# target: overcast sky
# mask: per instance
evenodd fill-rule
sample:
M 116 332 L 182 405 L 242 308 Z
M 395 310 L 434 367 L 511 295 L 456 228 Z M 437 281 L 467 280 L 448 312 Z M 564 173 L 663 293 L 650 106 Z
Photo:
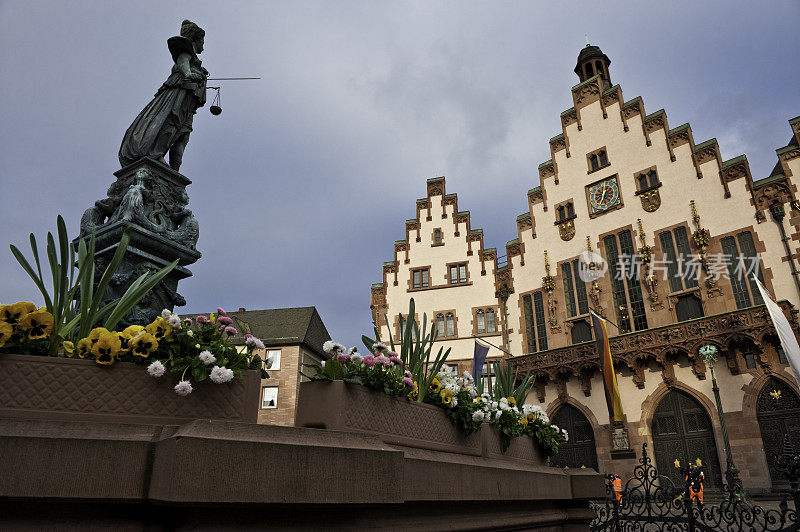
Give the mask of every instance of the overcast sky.
M 29 231 L 43 239 L 61 213 L 76 236 L 82 212 L 104 196 L 119 166 L 117 154 L 124 131 L 169 74 L 172 63 L 166 44 L 187 17 L 207 30 L 202 61 L 213 77 L 260 76 L 262 80 L 223 83 L 221 116 L 213 117 L 205 107 L 198 112 L 181 171 L 191 179 L 190 207 L 199 221 L 201 259 L 190 268 L 195 275 L 178 286 L 189 303 L 182 312 L 208 312 L 219 306 L 232 310 L 316 305 L 332 337 L 353 346 L 370 329 L 369 284 L 381 281 L 381 262 L 393 259 L 393 240 L 404 238 L 404 220 L 415 216 L 415 199 L 425 196 L 425 178 L 446 175 L 448 192 L 458 192 L 460 209 L 472 211 L 472 227 L 484 229 L 486 246 L 504 251 L 505 242 L 516 237 L 515 216 L 527 211 L 526 190 L 538 184 L 537 165 L 550 157 L 548 139 L 561 132 L 559 114 L 572 105 L 570 87 L 579 81 L 572 70 L 586 35 L 610 57 L 612 81 L 621 84 L 626 100 L 642 95 L 648 113 L 665 108 L 671 128 L 690 121 L 697 143 L 716 136 L 725 159 L 746 153 L 756 179 L 767 176 L 776 161 L 774 150 L 785 145 L 791 134 L 787 120 L 800 114 L 800 62 L 797 57 L 800 4 L 795 2 L 710 2 L 620 2 L 576 2 L 456 1 L 141 2 L 16 0 L 0 2 L 0 244 L 0 303 L 42 299 L 6 248 L 9 242 L 26 249 Z

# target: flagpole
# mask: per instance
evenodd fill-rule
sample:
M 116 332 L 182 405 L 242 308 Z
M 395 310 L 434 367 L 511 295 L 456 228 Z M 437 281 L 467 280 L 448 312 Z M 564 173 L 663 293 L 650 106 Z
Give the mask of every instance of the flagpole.
M 470 337 L 470 338 L 481 341 L 489 345 L 490 346 L 495 348 L 513 357 L 514 355 L 511 353 L 487 341 L 481 337 L 475 336 Z
M 602 316 L 598 313 L 596 312 L 592 309 L 590 309 L 590 312 L 593 313 L 599 318 L 611 324 L 616 327 L 618 331 L 621 331 L 620 327 L 615 323 L 609 319 Z

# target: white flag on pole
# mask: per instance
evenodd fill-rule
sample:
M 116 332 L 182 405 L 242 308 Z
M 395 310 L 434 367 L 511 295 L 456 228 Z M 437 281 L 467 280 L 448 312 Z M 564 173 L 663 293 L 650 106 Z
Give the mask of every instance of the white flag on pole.
M 782 310 L 758 279 L 754 277 L 762 297 L 765 303 L 779 338 L 786 357 L 797 381 L 800 382 L 800 346 L 789 322 Z

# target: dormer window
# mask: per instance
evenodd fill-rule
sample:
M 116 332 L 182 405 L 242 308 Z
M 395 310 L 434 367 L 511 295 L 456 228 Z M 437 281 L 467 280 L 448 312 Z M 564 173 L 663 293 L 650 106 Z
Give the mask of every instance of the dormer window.
M 589 164 L 589 171 L 590 173 L 605 167 L 609 165 L 608 157 L 605 148 L 600 149 L 587 155 Z
M 639 191 L 647 190 L 648 189 L 653 188 L 660 184 L 659 178 L 655 169 L 650 170 L 641 173 L 636 176 L 637 187 Z

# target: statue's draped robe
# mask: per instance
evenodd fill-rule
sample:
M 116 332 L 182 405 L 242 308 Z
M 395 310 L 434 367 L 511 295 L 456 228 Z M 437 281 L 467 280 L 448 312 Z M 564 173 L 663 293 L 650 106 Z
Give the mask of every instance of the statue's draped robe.
M 197 109 L 206 103 L 206 89 L 205 72 L 190 40 L 184 37 L 176 36 L 167 40 L 168 46 L 174 61 L 182 52 L 190 55 L 189 63 L 192 73 L 203 75 L 202 80 L 192 81 L 185 79 L 176 62 L 169 77 L 158 90 L 153 99 L 139 114 L 127 130 L 122 141 L 119 153 L 119 160 L 123 167 L 136 161 L 143 157 L 149 157 L 156 160 L 162 160 L 174 143 L 184 134 L 189 134 L 192 130 L 193 117 Z

